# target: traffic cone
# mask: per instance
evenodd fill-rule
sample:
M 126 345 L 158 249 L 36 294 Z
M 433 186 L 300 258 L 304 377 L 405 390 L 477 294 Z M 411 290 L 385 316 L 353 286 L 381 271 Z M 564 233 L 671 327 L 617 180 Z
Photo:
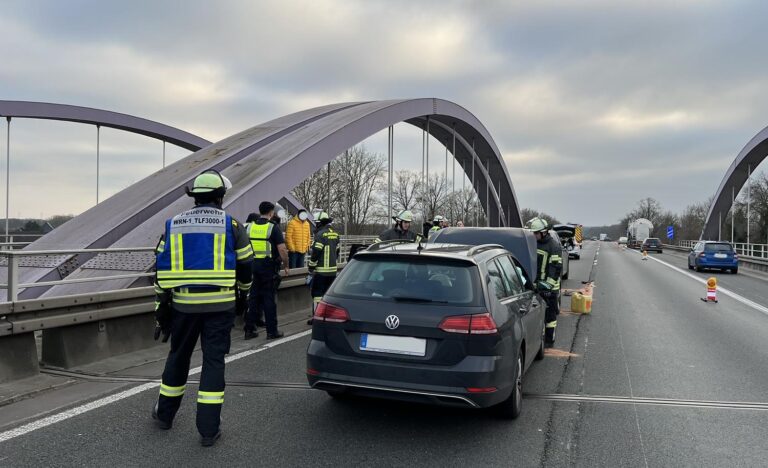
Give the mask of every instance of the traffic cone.
M 701 298 L 702 301 L 707 302 L 711 302 L 718 303 L 717 296 L 717 281 L 715 277 L 709 277 L 706 283 L 707 289 L 707 293 L 706 298 Z

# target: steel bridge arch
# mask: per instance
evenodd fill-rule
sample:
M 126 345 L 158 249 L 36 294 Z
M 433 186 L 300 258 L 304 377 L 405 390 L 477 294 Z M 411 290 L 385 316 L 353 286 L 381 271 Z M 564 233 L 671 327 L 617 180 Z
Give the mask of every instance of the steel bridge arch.
M 477 175 L 475 189 L 479 194 L 488 189 L 489 198 L 480 197 L 491 225 L 522 226 L 516 196 L 500 153 L 489 132 L 473 114 L 455 103 L 435 98 L 341 103 L 294 113 L 251 128 L 208 146 L 152 174 L 79 215 L 29 246 L 29 250 L 42 250 L 155 246 L 165 219 L 191 206 L 191 201 L 184 193 L 184 188 L 204 169 L 217 169 L 232 180 L 234 186 L 225 197 L 225 208 L 242 220 L 261 200 L 277 198 L 350 147 L 379 131 L 400 122 L 421 126 L 429 119 L 429 133 L 442 142 L 451 140 L 455 128 L 457 145 L 454 156 L 469 174 L 473 166 Z M 64 256 L 43 266 L 20 267 L 20 281 L 28 283 L 61 279 L 116 275 L 149 269 L 153 260 L 151 254 L 141 261 L 132 261 L 131 265 L 106 262 L 100 257 L 80 255 L 74 262 L 72 256 Z M 129 287 L 135 280 L 117 279 L 98 283 L 55 286 L 47 291 L 43 288 L 27 289 L 20 294 L 21 298 L 70 294 Z
M 194 152 L 211 144 L 211 142 L 188 132 L 154 121 L 121 113 L 92 108 L 62 104 L 40 102 L 0 100 L 0 117 L 13 118 L 24 118 L 74 122 L 117 129 L 153 138 L 167 142 Z
M 754 170 L 768 155 L 768 126 L 757 134 L 744 146 L 728 169 L 720 184 L 709 209 L 700 239 L 705 240 L 720 240 L 722 223 L 722 217 L 726 215 L 731 208 L 732 198 L 738 195 L 748 178 L 749 172 Z

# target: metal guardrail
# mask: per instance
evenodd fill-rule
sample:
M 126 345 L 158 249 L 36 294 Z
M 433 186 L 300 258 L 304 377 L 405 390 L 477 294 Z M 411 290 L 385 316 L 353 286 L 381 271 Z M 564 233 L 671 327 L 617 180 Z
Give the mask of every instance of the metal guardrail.
M 38 251 L 10 250 L 0 252 L 0 256 L 7 258 L 7 283 L 0 285 L 0 289 L 6 289 L 8 301 L 13 302 L 18 301 L 19 289 L 89 282 L 95 282 L 109 280 L 153 276 L 155 273 L 137 273 L 107 276 L 50 281 L 20 284 L 18 271 L 21 257 L 30 257 L 70 256 L 80 254 L 117 253 L 153 252 L 155 248 L 143 247 L 136 248 L 121 248 L 87 249 L 55 250 Z
M 739 254 L 739 260 L 740 264 L 743 264 L 752 269 L 762 271 L 768 271 L 768 258 L 764 258 L 752 257 Z M 682 252 L 689 252 L 691 247 L 698 241 L 688 241 L 693 243 L 688 246 L 666 244 L 662 244 L 665 249 L 670 249 Z
M 22 300 L 0 303 L 0 336 L 17 334 L 127 316 L 152 312 L 154 308 L 155 291 L 153 287 L 140 287 L 120 290 L 64 296 L 52 298 Z M 279 289 L 286 289 L 305 285 L 306 276 L 308 272 L 306 268 L 293 269 L 281 282 Z
M 736 243 L 732 243 L 735 251 L 742 257 L 748 257 L 752 259 L 757 259 L 768 260 L 768 244 Z M 681 240 L 676 243 L 677 246 L 689 249 L 693 247 L 699 241 L 695 240 Z
M 63 250 L 30 251 L 20 250 L 0 250 L 0 258 L 5 257 L 7 261 L 7 283 L 0 285 L 0 289 L 7 289 L 8 302 L 17 302 L 20 290 L 30 288 L 103 281 L 120 279 L 149 277 L 154 276 L 154 272 L 143 272 L 105 276 L 27 283 L 19 283 L 19 274 L 20 258 L 28 257 L 74 256 L 80 254 L 114 254 L 139 253 L 154 252 L 154 248 L 146 247 L 130 248 L 79 249 Z M 341 236 L 339 247 L 338 263 L 347 263 L 351 247 L 355 244 L 371 245 L 377 236 Z

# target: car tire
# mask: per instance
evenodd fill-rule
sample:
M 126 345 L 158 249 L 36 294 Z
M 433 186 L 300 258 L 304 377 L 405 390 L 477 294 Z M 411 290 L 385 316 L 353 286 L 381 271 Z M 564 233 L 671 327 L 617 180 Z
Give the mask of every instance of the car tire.
M 509 398 L 497 406 L 498 414 L 505 419 L 516 419 L 521 414 L 522 408 L 522 349 L 518 354 L 516 366 L 515 365 L 513 388 Z
M 542 333 L 541 339 L 540 346 L 535 356 L 535 360 L 543 360 L 545 356 L 545 348 L 544 344 L 545 330 L 543 330 Z
M 738 267 L 736 267 L 731 269 L 732 274 L 738 274 Z

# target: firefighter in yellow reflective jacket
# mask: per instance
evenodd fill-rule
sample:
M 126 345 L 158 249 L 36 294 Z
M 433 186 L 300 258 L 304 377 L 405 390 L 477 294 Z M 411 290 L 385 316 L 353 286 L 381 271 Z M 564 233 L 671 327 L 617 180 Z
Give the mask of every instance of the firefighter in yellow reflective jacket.
M 562 247 L 549 233 L 549 227 L 546 220 L 537 217 L 528 221 L 526 227 L 534 233 L 537 241 L 537 267 L 538 271 L 537 286 L 539 293 L 546 303 L 545 322 L 545 347 L 552 347 L 555 340 L 555 334 L 559 312 L 560 281 L 562 269 Z
M 433 224 L 431 228 L 429 229 L 428 233 L 428 237 L 430 237 L 430 239 L 432 235 L 440 230 L 445 227 L 445 218 L 441 215 L 436 215 L 433 219 Z
M 221 208 L 225 192 L 231 185 L 227 179 L 215 171 L 206 171 L 195 178 L 192 189 L 187 188 L 187 194 L 195 199 L 195 207 L 181 213 L 166 221 L 164 235 L 157 247 L 155 289 L 157 294 L 156 303 L 157 336 L 162 332 L 165 342 L 170 334 L 171 346 L 162 377 L 159 399 L 151 414 L 160 429 L 170 429 L 185 392 L 191 356 L 200 337 L 203 354 L 203 361 L 197 400 L 197 413 L 196 422 L 203 446 L 212 446 L 220 436 L 220 415 L 224 397 L 224 358 L 230 348 L 230 336 L 237 308 L 241 313 L 246 306 L 247 294 L 251 281 L 252 248 L 242 225 Z
M 315 308 L 336 277 L 337 271 L 337 262 L 339 235 L 334 230 L 331 224 L 332 220 L 326 212 L 321 212 L 316 219 L 317 230 L 315 233 L 311 251 L 311 258 L 308 264 L 308 269 L 312 277 L 310 285 L 310 290 L 313 300 L 313 316 Z M 312 324 L 312 319 L 309 319 L 308 324 Z

